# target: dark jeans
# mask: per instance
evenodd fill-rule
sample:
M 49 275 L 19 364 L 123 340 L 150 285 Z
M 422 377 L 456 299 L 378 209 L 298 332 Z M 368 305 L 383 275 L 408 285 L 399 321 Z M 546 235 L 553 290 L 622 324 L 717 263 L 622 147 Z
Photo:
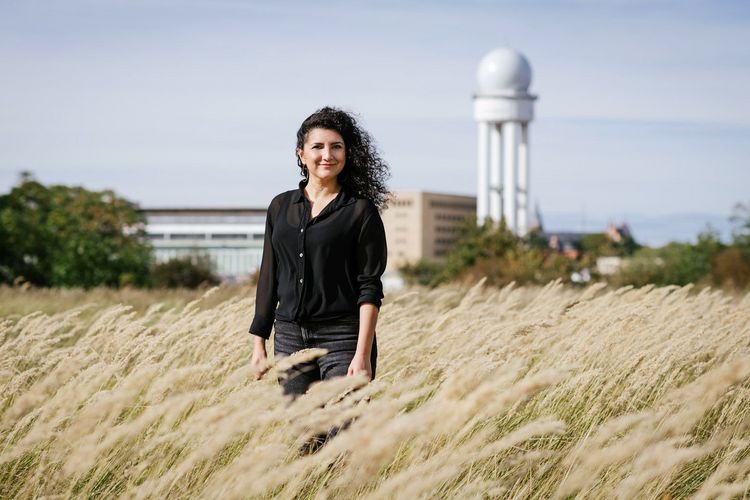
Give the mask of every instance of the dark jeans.
M 287 356 L 305 348 L 322 348 L 328 351 L 324 356 L 312 361 L 296 365 L 286 373 L 284 377 L 279 379 L 285 394 L 295 397 L 306 392 L 310 385 L 314 382 L 347 375 L 348 368 L 356 351 L 358 337 L 359 321 L 356 317 L 352 319 L 342 319 L 319 322 L 292 322 L 280 320 L 275 321 L 274 353 L 275 357 Z M 375 377 L 377 354 L 377 342 L 373 339 L 371 359 L 372 371 L 372 379 Z

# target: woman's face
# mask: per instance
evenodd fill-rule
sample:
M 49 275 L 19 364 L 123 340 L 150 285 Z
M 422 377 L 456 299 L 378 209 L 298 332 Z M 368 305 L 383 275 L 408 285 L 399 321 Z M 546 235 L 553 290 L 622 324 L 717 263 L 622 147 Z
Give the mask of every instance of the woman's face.
M 307 133 L 303 149 L 298 149 L 297 153 L 303 164 L 307 166 L 310 178 L 322 182 L 329 181 L 336 178 L 343 170 L 346 158 L 344 141 L 340 134 L 334 130 L 319 128 L 314 128 Z

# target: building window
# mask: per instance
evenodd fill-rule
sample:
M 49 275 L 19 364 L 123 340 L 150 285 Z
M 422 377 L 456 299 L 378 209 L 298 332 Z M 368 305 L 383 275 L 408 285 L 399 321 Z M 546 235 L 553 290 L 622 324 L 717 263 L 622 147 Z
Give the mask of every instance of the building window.
M 177 233 L 179 234 L 171 234 L 170 237 L 171 240 L 185 240 L 202 239 L 206 239 L 206 234 L 181 234 Z
M 414 200 L 408 199 L 404 200 L 393 200 L 391 203 L 392 206 L 405 207 L 413 206 L 412 205 Z
M 440 213 L 435 214 L 435 219 L 439 220 L 452 221 L 456 221 L 458 222 L 463 221 L 469 216 L 466 214 L 454 214 Z
M 457 242 L 457 238 L 439 238 L 435 239 L 435 244 L 446 245 L 453 245 Z
M 463 210 L 468 211 L 473 211 L 476 209 L 474 204 L 468 204 L 464 202 L 460 202 L 440 201 L 432 200 L 429 205 L 434 208 L 446 208 Z
M 145 213 L 148 224 L 245 224 L 260 224 L 265 223 L 265 215 L 241 215 L 219 214 L 208 214 L 204 215 L 194 214 L 150 214 L 146 210 Z
M 211 234 L 211 239 L 214 240 L 228 239 L 235 240 L 244 239 L 248 239 L 248 235 L 246 234 L 242 234 L 236 233 L 238 234 Z

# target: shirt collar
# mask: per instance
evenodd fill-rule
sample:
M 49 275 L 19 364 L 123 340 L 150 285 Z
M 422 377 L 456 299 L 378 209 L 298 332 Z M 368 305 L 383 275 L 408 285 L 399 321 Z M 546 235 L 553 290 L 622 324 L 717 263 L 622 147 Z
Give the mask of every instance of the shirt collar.
M 341 206 L 347 205 L 357 200 L 356 198 L 349 193 L 343 185 L 341 191 L 334 200 L 332 208 L 335 209 Z M 307 180 L 303 180 L 299 182 L 297 193 L 294 197 L 294 203 L 302 203 L 305 199 L 304 189 L 307 184 Z
M 299 203 L 303 202 L 305 198 L 304 193 L 304 187 L 306 186 L 307 182 L 303 180 L 299 182 L 299 187 L 297 191 L 297 193 L 294 198 L 294 203 Z

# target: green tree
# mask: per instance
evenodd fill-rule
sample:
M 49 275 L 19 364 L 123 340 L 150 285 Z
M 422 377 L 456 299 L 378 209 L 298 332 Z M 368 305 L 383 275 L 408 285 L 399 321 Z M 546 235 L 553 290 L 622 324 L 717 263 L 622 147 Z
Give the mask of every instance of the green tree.
M 47 285 L 51 272 L 53 247 L 52 242 L 53 238 L 47 221 L 51 208 L 51 196 L 48 189 L 33 179 L 29 173 L 25 172 L 21 174 L 21 183 L 7 195 L 0 196 L 0 280 L 9 284 L 18 279 L 23 279 L 35 284 Z
M 60 185 L 44 186 L 27 173 L 23 173 L 19 184 L 7 194 L 0 196 L 0 279 L 8 283 L 22 279 L 39 286 L 79 286 L 88 288 L 96 286 L 143 285 L 148 284 L 151 253 L 144 236 L 145 221 L 133 204 L 109 191 L 90 191 L 80 187 L 71 187 Z

